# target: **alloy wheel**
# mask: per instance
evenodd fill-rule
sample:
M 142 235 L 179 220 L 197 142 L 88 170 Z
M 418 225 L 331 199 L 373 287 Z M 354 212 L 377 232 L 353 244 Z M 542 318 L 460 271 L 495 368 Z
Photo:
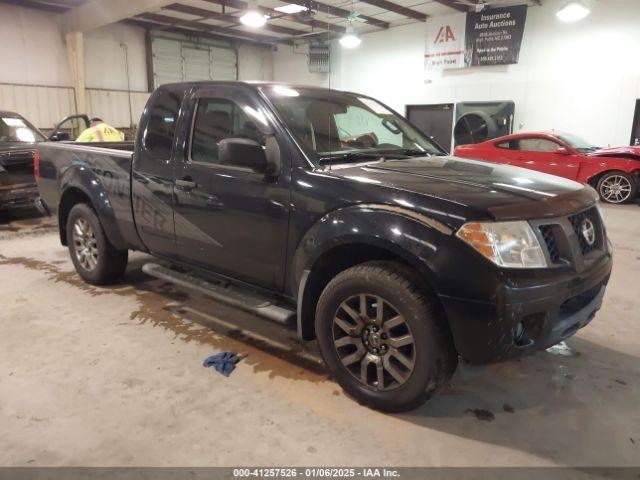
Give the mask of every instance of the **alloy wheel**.
M 600 186 L 600 193 L 605 200 L 611 203 L 622 203 L 628 200 L 631 194 L 632 186 L 629 180 L 625 177 L 621 175 L 611 175 L 602 182 Z
M 335 313 L 333 321 L 333 339 L 335 348 L 344 367 L 364 385 L 379 390 L 391 390 L 400 386 L 408 380 L 414 369 L 416 353 L 414 338 L 408 323 L 393 305 L 379 295 L 367 294 L 360 294 L 351 297 L 342 302 Z
M 98 247 L 94 232 L 88 221 L 83 218 L 78 218 L 73 225 L 73 237 L 74 249 L 77 260 L 85 270 L 92 271 L 96 266 L 98 262 Z

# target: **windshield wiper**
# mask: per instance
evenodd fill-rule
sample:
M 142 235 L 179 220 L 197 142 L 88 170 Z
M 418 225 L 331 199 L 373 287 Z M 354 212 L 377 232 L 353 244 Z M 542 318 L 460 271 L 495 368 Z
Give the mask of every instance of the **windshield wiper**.
M 408 157 L 417 156 L 422 156 L 426 157 L 433 156 L 444 156 L 448 155 L 444 152 L 428 152 L 423 150 L 415 149 L 400 149 L 402 150 L 397 150 L 385 152 L 384 154 L 387 158 L 390 156 L 396 156 L 400 155 Z
M 434 154 L 430 153 L 423 150 L 415 149 L 404 149 L 398 152 L 402 154 L 409 156 L 429 156 Z
M 318 160 L 321 165 L 327 164 L 331 164 L 347 162 L 354 162 L 364 160 L 379 159 L 384 158 L 385 154 L 380 152 L 351 152 L 342 154 L 323 157 Z
M 379 160 L 389 160 L 417 156 L 446 156 L 447 154 L 443 152 L 434 153 L 416 149 L 399 149 L 397 150 L 383 150 L 368 152 L 349 152 L 342 154 L 323 157 L 319 159 L 319 164 L 329 164 L 355 162 L 374 159 Z

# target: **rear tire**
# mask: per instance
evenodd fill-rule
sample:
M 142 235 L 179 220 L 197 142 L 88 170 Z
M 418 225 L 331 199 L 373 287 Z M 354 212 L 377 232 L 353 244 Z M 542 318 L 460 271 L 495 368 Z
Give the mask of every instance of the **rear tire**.
M 601 177 L 597 184 L 597 190 L 600 197 L 604 202 L 615 204 L 620 204 L 627 203 L 635 199 L 638 187 L 636 179 L 632 176 L 626 173 L 619 171 L 612 171 L 605 174 Z
M 127 265 L 128 257 L 128 250 L 117 250 L 108 240 L 95 212 L 91 206 L 82 203 L 74 206 L 69 213 L 66 227 L 67 243 L 71 258 L 77 272 L 86 282 L 96 285 L 103 285 L 112 283 L 123 275 Z
M 424 288 L 420 288 L 421 280 L 413 270 L 396 262 L 369 262 L 345 270 L 332 279 L 321 294 L 316 311 L 316 333 L 321 353 L 332 376 L 346 392 L 363 404 L 378 410 L 393 412 L 407 411 L 421 405 L 449 380 L 457 365 L 457 355 L 447 326 L 438 313 L 434 300 Z

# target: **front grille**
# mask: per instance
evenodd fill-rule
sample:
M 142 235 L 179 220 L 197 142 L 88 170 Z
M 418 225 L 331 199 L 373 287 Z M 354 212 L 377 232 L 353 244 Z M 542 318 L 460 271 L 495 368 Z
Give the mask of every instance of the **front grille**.
M 586 307 L 599 293 L 604 283 L 600 282 L 595 286 L 579 295 L 573 297 L 564 302 L 561 306 L 559 312 L 561 316 L 567 316 L 575 313 Z
M 577 237 L 582 254 L 586 255 L 597 249 L 602 248 L 602 227 L 599 215 L 595 207 L 590 209 L 568 217 L 569 220 Z M 583 224 L 585 220 L 590 221 L 594 229 L 595 240 L 591 246 L 583 234 Z
M 540 231 L 544 240 L 551 262 L 555 264 L 561 263 L 561 257 L 553 225 L 540 225 Z

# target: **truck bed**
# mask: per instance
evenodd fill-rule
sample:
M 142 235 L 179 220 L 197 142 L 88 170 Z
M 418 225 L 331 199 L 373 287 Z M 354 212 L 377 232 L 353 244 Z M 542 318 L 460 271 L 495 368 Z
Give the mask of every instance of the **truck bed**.
M 60 215 L 59 209 L 64 207 L 64 201 L 61 197 L 61 192 L 67 191 L 66 186 L 70 184 L 76 185 L 76 193 L 94 199 L 98 198 L 102 201 L 97 207 L 105 229 L 113 236 L 114 242 L 123 247 L 139 247 L 140 240 L 137 235 L 133 217 L 131 199 L 131 170 L 134 146 L 133 142 L 96 142 L 88 143 L 66 142 L 43 142 L 37 146 L 40 156 L 40 178 L 39 191 L 44 204 L 51 213 Z

